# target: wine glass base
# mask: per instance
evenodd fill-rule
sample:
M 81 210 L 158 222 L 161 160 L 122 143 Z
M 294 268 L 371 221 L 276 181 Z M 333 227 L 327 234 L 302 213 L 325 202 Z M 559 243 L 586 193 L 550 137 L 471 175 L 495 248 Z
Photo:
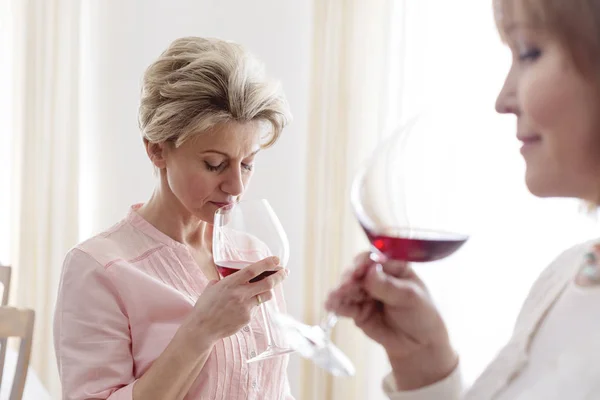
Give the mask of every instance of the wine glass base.
M 285 348 L 277 346 L 269 346 L 265 351 L 252 358 L 248 359 L 245 363 L 250 363 L 262 361 L 282 356 L 288 354 L 296 352 L 296 350 L 289 348 Z
M 309 359 L 322 368 L 328 371 L 335 376 L 347 377 L 355 375 L 355 367 L 348 357 L 336 346 L 332 343 L 325 331 L 320 326 L 310 326 L 302 323 L 287 315 L 279 314 L 275 316 L 275 321 L 278 326 L 285 331 L 286 337 L 292 348 L 305 358 Z

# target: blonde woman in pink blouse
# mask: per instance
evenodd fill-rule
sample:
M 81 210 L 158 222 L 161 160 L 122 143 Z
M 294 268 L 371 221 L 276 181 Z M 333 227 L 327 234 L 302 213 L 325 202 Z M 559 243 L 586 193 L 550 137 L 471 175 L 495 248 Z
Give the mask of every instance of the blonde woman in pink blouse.
M 280 309 L 285 307 L 280 283 L 288 275 L 275 258 L 268 258 L 224 279 L 219 279 L 211 254 L 212 223 L 215 210 L 237 200 L 244 192 L 251 178 L 257 152 L 275 143 L 290 118 L 288 106 L 279 85 L 267 79 L 259 62 L 238 45 L 220 40 L 189 37 L 176 40 L 145 72 L 139 112 L 139 121 L 147 154 L 155 169 L 157 182 L 153 195 L 145 204 L 133 206 L 125 218 L 106 231 L 76 246 L 66 256 L 56 305 L 54 337 L 64 400 L 108 399 L 113 400 L 186 400 L 291 399 L 287 377 L 287 356 L 249 364 L 245 362 L 266 347 L 264 329 L 255 310 L 260 301 L 276 301 Z M 279 272 L 253 284 L 248 281 L 263 272 L 273 269 Z
M 384 389 L 391 400 L 592 400 L 600 398 L 600 246 L 593 240 L 563 251 L 536 281 L 517 319 L 511 339 L 470 388 L 464 387 L 460 374 L 459 359 L 451 345 L 446 327 L 425 286 L 408 264 L 387 261 L 377 268 L 365 254 L 359 257 L 353 271 L 342 285 L 330 295 L 327 307 L 341 315 L 351 317 L 365 333 L 385 348 L 394 371 L 384 379 Z M 497 112 L 516 116 L 516 138 L 522 142 L 521 152 L 526 164 L 526 183 L 530 192 L 539 197 L 564 197 L 581 199 L 595 209 L 600 205 L 600 0 L 494 0 L 495 15 L 500 34 L 512 53 L 513 61 L 496 104 Z M 366 301 L 353 301 L 352 295 L 362 288 L 368 295 Z M 552 216 L 548 215 L 548 229 L 561 229 L 552 224 Z M 511 251 L 499 245 L 498 251 Z M 473 328 L 477 329 L 478 321 L 473 320 Z

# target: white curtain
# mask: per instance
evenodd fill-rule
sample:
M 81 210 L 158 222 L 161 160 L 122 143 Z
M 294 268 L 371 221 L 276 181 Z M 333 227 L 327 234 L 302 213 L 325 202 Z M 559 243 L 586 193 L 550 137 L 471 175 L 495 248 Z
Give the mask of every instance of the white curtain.
M 14 34 L 13 59 L 13 138 L 14 142 L 12 184 L 13 199 L 10 214 L 13 219 L 11 264 L 16 268 L 12 300 L 19 306 L 35 309 L 36 313 L 32 366 L 55 398 L 59 398 L 59 384 L 52 337 L 52 316 L 62 263 L 65 254 L 78 240 L 78 228 L 79 64 L 79 40 L 80 0 L 29 0 L 12 2 Z
M 316 2 L 313 84 L 308 182 L 307 275 L 307 320 L 315 324 L 322 315 L 321 307 L 324 295 L 335 284 L 350 255 L 368 247 L 350 212 L 348 192 L 353 173 L 380 137 L 379 133 L 396 121 L 404 121 L 431 107 L 446 118 L 436 121 L 435 129 L 410 149 L 409 181 L 415 183 L 408 187 L 412 219 L 426 219 L 432 216 L 433 196 L 442 196 L 452 205 L 435 213 L 436 218 L 460 218 L 472 238 L 458 253 L 443 261 L 415 266 L 429 287 L 449 327 L 453 342 L 460 354 L 465 377 L 469 383 L 477 376 L 511 334 L 514 319 L 531 284 L 540 272 L 562 249 L 592 237 L 598 228 L 595 222 L 580 212 L 577 201 L 533 198 L 524 184 L 524 164 L 518 150 L 514 117 L 496 115 L 493 104 L 510 64 L 510 54 L 502 45 L 495 30 L 491 1 L 469 0 L 450 2 L 443 0 L 391 0 L 371 3 L 324 1 Z M 355 379 L 334 379 L 307 363 L 304 369 L 302 398 L 384 400 L 380 380 L 390 370 L 384 352 L 359 334 L 353 324 L 339 323 L 333 338 L 358 366 Z M 431 154 L 439 154 L 453 163 L 446 166 L 426 161 L 435 159 Z M 433 178 L 444 182 L 443 186 L 427 184 Z M 452 146 L 453 154 L 447 155 L 448 146 Z
M 339 1 L 324 0 L 315 2 L 311 106 L 309 128 L 308 159 L 306 265 L 305 320 L 312 324 L 319 323 L 324 314 L 323 305 L 326 293 L 338 283 L 343 270 L 351 264 L 353 253 L 367 246 L 353 215 L 349 202 L 349 192 L 352 179 L 361 162 L 377 142 L 386 121 L 386 91 L 389 17 L 391 2 L 387 0 L 364 1 L 360 0 Z M 306 361 L 303 366 L 300 399 L 368 399 L 369 381 L 363 378 L 369 374 L 368 358 L 374 347 L 347 321 L 341 321 L 333 332 L 333 339 L 356 364 L 358 379 L 335 379 Z
M 10 4 L 10 0 L 0 0 L 0 137 L 3 144 L 0 148 L 0 264 L 8 264 L 10 257 L 10 239 L 11 231 L 10 216 L 11 194 L 13 141 L 12 126 L 12 60 L 13 38 L 13 22 Z

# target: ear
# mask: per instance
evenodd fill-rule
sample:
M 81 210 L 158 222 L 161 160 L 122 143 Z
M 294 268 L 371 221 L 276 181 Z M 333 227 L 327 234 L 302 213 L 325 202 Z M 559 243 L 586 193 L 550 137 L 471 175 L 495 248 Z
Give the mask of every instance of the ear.
M 148 141 L 148 139 L 144 138 L 144 144 L 148 156 L 153 165 L 158 169 L 162 169 L 166 167 L 166 156 L 168 144 L 164 142 L 158 143 L 153 143 Z

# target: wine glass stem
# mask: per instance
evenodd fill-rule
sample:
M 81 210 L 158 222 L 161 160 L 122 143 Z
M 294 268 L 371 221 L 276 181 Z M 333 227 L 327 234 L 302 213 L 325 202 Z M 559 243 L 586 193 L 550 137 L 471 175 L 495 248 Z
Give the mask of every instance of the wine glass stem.
M 265 325 L 265 331 L 267 342 L 267 348 L 269 349 L 273 347 L 273 338 L 270 324 L 267 316 L 268 310 L 266 304 L 267 303 L 261 303 L 260 307 L 263 318 L 263 321 Z
M 330 335 L 331 331 L 335 325 L 337 323 L 338 319 L 337 315 L 333 312 L 328 312 L 327 316 L 325 318 L 321 323 L 320 326 L 326 334 L 328 336 Z

